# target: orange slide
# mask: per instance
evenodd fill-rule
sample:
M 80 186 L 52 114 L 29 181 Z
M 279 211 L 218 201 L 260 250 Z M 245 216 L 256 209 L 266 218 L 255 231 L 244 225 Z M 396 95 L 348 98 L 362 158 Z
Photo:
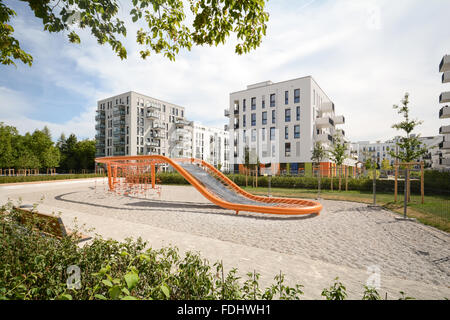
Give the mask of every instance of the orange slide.
M 152 187 L 155 187 L 155 165 L 165 163 L 169 164 L 178 172 L 207 199 L 220 207 L 232 210 L 238 213 L 241 211 L 285 215 L 290 215 L 319 214 L 322 209 L 322 205 L 318 202 L 299 199 L 267 197 L 253 195 L 247 192 L 238 186 L 220 171 L 210 164 L 202 160 L 191 158 L 172 159 L 161 155 L 144 155 L 142 156 L 127 156 L 95 158 L 96 163 L 104 163 L 107 167 L 109 185 L 110 189 L 114 189 L 114 185 L 117 177 L 117 168 L 121 167 L 136 166 L 147 166 L 151 168 L 151 177 Z

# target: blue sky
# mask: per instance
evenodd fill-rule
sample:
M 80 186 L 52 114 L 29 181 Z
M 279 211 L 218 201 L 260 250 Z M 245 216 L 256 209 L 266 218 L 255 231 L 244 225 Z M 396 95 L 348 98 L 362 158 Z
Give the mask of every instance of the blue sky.
M 444 54 L 450 54 L 450 29 L 448 25 L 449 0 L 389 0 L 269 1 L 266 9 L 270 14 L 267 35 L 259 49 L 241 57 L 234 53 L 235 40 L 233 35 L 226 45 L 218 47 L 196 47 L 190 52 L 182 51 L 174 63 L 156 54 L 144 61 L 138 55 L 139 48 L 135 41 L 137 26 L 129 22 L 126 7 L 120 10 L 127 22 L 128 36 L 125 42 L 128 52 L 128 59 L 122 62 L 107 45 L 100 47 L 90 35 L 82 31 L 82 45 L 69 44 L 65 34 L 52 34 L 42 31 L 42 27 L 24 3 L 8 0 L 6 4 L 11 5 L 18 14 L 12 24 L 23 48 L 33 55 L 34 61 L 32 68 L 17 62 L 18 67 L 0 66 L 0 121 L 17 126 L 22 133 L 48 125 L 56 139 L 61 132 L 77 134 L 78 138 L 91 138 L 95 135 L 94 120 L 96 101 L 105 97 L 131 90 L 185 106 L 188 118 L 209 125 L 222 127 L 226 120 L 223 116 L 223 109 L 227 107 L 230 92 L 244 89 L 249 84 L 269 80 L 276 82 L 308 75 L 312 75 L 336 105 L 336 111 L 346 117 L 345 132 L 351 141 L 370 140 L 387 140 L 397 133 L 390 126 L 401 119 L 391 107 L 400 101 L 406 91 L 410 92 L 412 115 L 425 121 L 418 131 L 424 135 L 437 135 L 439 127 L 445 123 L 437 117 L 439 108 L 438 97 L 441 92 L 450 89 L 441 83 L 437 65 Z

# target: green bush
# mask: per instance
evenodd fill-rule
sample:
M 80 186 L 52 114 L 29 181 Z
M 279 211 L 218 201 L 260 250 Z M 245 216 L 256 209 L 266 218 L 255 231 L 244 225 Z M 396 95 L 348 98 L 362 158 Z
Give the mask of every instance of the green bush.
M 0 269 L 0 300 L 19 299 L 33 300 L 74 299 L 80 300 L 139 299 L 169 299 L 173 300 L 188 299 L 284 299 L 288 300 L 299 299 L 303 293 L 301 284 L 291 287 L 284 285 L 284 275 L 280 272 L 275 278 L 275 283 L 265 288 L 260 288 L 259 283 L 260 276 L 257 272 L 248 273 L 246 279 L 240 279 L 235 268 L 226 273 L 221 262 L 211 265 L 197 253 L 188 252 L 183 258 L 176 248 L 169 247 L 158 250 L 148 248 L 148 244 L 140 239 L 135 241 L 128 239 L 122 243 L 97 237 L 89 244 L 78 246 L 76 237 L 71 236 L 60 239 L 44 236 L 41 231 L 46 231 L 45 226 L 34 221 L 27 225 L 18 224 L 18 216 L 10 203 L 0 208 Z M 335 286 L 328 290 L 324 290 L 327 299 L 346 299 L 345 288 L 341 284 L 337 290 Z M 77 266 L 79 278 L 73 275 L 69 266 Z M 39 224 L 40 230 L 32 229 Z M 365 291 L 364 297 L 368 296 Z
M 9 183 L 29 182 L 42 181 L 60 180 L 73 179 L 79 179 L 88 178 L 103 177 L 106 175 L 102 174 L 59 174 L 57 175 L 47 175 L 25 176 L 0 176 L 0 184 Z

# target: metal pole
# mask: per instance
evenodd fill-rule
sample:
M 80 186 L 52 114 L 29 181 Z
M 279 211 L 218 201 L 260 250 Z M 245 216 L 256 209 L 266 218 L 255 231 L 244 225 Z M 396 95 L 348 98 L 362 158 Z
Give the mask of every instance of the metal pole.
M 268 190 L 268 197 L 271 197 L 271 175 L 269 175 L 269 179 Z
M 376 206 L 376 165 L 374 166 L 373 179 L 373 205 Z
M 409 167 L 410 166 L 406 165 L 405 173 L 404 188 L 404 219 L 408 218 L 407 217 L 407 201 L 408 197 L 407 188 L 407 177 L 409 172 L 408 171 Z

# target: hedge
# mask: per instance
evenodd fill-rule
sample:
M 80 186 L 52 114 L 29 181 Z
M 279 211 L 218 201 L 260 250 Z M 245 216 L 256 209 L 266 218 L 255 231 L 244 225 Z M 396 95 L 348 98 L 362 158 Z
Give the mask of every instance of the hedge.
M 40 181 L 60 180 L 73 179 L 79 179 L 88 178 L 103 177 L 106 175 L 102 174 L 58 174 L 56 175 L 47 175 L 25 176 L 0 176 L 0 184 L 9 183 L 31 182 Z
M 446 173 L 428 170 L 425 173 L 425 194 L 446 194 L 450 195 L 450 173 Z M 313 177 L 283 176 L 273 176 L 271 179 L 271 187 L 276 188 L 289 188 L 312 189 L 318 188 L 318 179 Z M 368 192 L 372 191 L 373 185 L 372 179 L 366 178 L 356 178 L 358 179 L 348 178 L 348 190 L 360 191 L 364 191 Z M 177 172 L 158 173 L 157 176 L 160 179 L 162 184 L 179 185 L 185 185 L 189 183 Z M 394 180 L 382 180 L 378 179 L 375 184 L 378 192 L 394 192 Z M 242 187 L 246 185 L 245 180 L 245 175 L 239 174 L 229 174 L 228 177 L 238 185 Z M 420 194 L 420 180 L 411 180 L 411 193 Z M 322 178 L 321 188 L 327 191 L 331 189 L 331 178 Z M 260 176 L 258 179 L 258 187 L 268 187 L 268 177 Z M 404 181 L 398 180 L 398 191 L 400 194 L 403 190 Z M 335 177 L 333 180 L 334 191 L 338 189 L 339 179 Z M 248 176 L 248 185 L 251 187 L 255 178 Z M 342 182 L 342 188 L 345 188 L 345 180 L 343 177 Z

